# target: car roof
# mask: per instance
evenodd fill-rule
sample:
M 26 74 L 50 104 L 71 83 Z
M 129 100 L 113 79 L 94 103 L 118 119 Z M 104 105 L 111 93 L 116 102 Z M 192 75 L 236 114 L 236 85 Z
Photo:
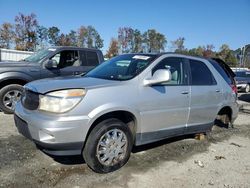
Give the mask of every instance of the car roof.
M 72 46 L 53 46 L 48 48 L 57 49 L 65 49 L 78 50 L 82 50 L 97 51 L 101 51 L 99 49 L 91 48 L 78 47 Z
M 211 58 L 207 58 L 200 56 L 187 55 L 179 53 L 173 52 L 168 52 L 152 53 L 146 53 L 140 52 L 142 53 L 125 53 L 120 55 L 124 55 L 126 54 L 139 55 L 154 55 L 158 57 L 162 56 L 163 55 L 171 54 L 185 57 L 190 58 L 197 58 L 205 60 L 209 60 Z

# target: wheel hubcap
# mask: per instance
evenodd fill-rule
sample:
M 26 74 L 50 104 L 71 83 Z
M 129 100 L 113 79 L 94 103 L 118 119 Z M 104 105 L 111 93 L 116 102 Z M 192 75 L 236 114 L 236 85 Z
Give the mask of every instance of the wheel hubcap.
M 126 154 L 127 150 L 127 138 L 124 132 L 120 130 L 116 129 L 112 129 L 104 134 L 100 139 L 97 146 L 97 157 L 99 161 L 102 165 L 108 166 L 112 166 L 123 160 Z
M 5 94 L 3 98 L 3 102 L 5 107 L 11 110 L 14 110 L 17 102 L 20 100 L 21 96 L 21 92 L 17 90 L 12 90 L 10 91 L 9 91 Z
M 246 87 L 246 92 L 249 92 L 250 88 L 250 86 L 248 84 Z

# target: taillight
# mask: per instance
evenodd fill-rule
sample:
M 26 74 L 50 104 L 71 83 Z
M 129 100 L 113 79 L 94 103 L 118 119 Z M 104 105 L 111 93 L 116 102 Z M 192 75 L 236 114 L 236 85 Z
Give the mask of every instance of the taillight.
M 231 85 L 232 91 L 233 93 L 237 94 L 238 90 L 237 92 L 237 86 L 235 85 Z

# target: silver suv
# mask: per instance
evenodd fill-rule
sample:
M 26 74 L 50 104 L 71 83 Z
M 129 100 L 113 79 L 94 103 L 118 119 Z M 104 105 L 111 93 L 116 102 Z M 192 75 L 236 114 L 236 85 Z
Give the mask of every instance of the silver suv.
M 96 172 L 105 173 L 113 171 L 120 168 L 128 161 L 132 147 L 149 143 L 176 136 L 187 134 L 204 133 L 211 130 L 215 120 L 227 125 L 236 119 L 238 112 L 238 105 L 236 99 L 235 86 L 231 85 L 232 81 L 226 70 L 214 60 L 175 54 L 166 53 L 164 54 L 127 54 L 118 56 L 98 66 L 84 76 L 70 77 L 38 80 L 25 85 L 25 91 L 20 102 L 16 105 L 15 116 L 15 123 L 20 133 L 33 141 L 43 151 L 51 155 L 77 155 L 82 154 L 88 166 Z

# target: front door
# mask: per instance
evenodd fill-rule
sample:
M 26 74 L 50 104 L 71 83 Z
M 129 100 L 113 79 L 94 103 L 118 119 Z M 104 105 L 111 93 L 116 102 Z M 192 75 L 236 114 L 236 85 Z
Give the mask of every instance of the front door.
M 83 72 L 80 59 L 79 58 L 78 50 L 64 50 L 60 51 L 48 59 L 48 60 L 52 60 L 56 62 L 57 64 L 57 68 L 54 68 L 48 69 L 45 67 L 42 69 L 41 74 L 41 78 L 45 78 L 63 76 L 67 76 L 80 74 Z
M 82 64 L 83 73 L 86 73 L 94 68 L 98 65 L 99 65 L 100 60 L 99 62 L 98 56 L 96 51 L 85 50 L 81 50 L 79 51 L 80 53 L 80 57 Z
M 78 50 L 64 50 L 57 54 L 53 57 L 51 58 L 58 62 L 58 67 L 60 76 L 81 75 L 84 71 L 83 70 L 83 67 L 80 59 Z

